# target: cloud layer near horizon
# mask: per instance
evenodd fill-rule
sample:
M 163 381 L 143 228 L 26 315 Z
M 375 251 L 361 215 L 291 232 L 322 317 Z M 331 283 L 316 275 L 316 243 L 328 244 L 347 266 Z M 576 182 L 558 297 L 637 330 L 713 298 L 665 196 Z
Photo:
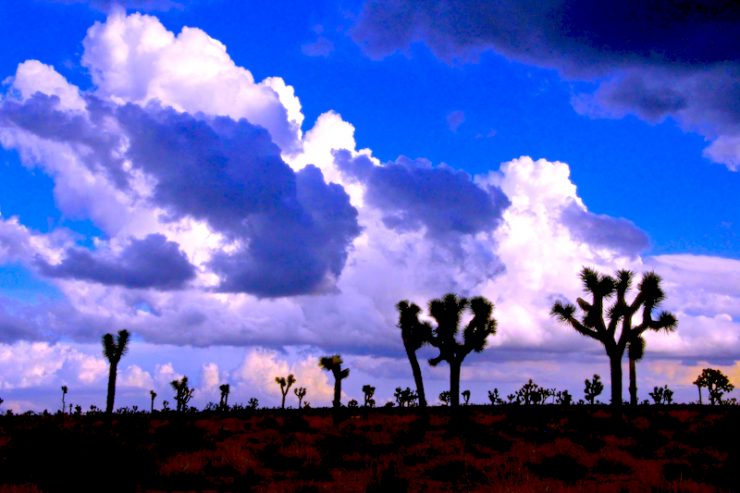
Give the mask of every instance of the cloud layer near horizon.
M 523 156 L 477 177 L 443 164 L 402 157 L 384 164 L 368 149 L 357 149 L 352 125 L 330 110 L 304 131 L 300 103 L 293 88 L 276 76 L 256 82 L 250 72 L 231 61 L 225 46 L 195 27 L 171 34 L 154 16 L 114 14 L 89 29 L 82 61 L 92 74 L 93 90 L 82 91 L 41 60 L 22 62 L 0 104 L 0 145 L 17 151 L 25 167 L 39 168 L 54 180 L 54 200 L 64 215 L 91 220 L 104 234 L 83 246 L 73 232 L 60 229 L 41 234 L 14 218 L 0 218 L 0 265 L 21 264 L 54 286 L 62 296 L 34 302 L 7 298 L 0 306 L 0 341 L 6 342 L 10 362 L 28 341 L 97 342 L 101 334 L 124 326 L 150 344 L 259 347 L 243 375 L 277 358 L 275 348 L 310 347 L 312 352 L 262 372 L 306 370 L 319 352 L 349 354 L 369 369 L 384 357 L 397 364 L 402 356 L 394 306 L 402 298 L 422 304 L 447 292 L 486 296 L 495 302 L 500 331 L 490 342 L 494 349 L 478 356 L 480 362 L 510 358 L 541 360 L 564 354 L 601 355 L 603 350 L 550 319 L 549 309 L 555 299 L 573 299 L 581 292 L 577 273 L 584 264 L 607 272 L 617 268 L 655 269 L 666 277 L 667 307 L 677 313 L 681 326 L 676 334 L 650 336 L 647 348 L 668 359 L 729 361 L 740 355 L 739 261 L 695 256 L 641 257 L 649 243 L 647 235 L 627 219 L 591 213 L 578 195 L 568 164 Z M 170 368 L 130 370 L 130 380 L 146 385 L 176 374 Z M 203 382 L 236 375 L 236 367 L 204 369 Z

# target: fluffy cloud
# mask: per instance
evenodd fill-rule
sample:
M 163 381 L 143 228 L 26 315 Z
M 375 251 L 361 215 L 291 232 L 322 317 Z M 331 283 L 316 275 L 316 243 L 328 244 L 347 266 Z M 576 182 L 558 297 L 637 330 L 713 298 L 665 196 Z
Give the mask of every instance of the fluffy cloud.
M 740 127 L 740 93 L 736 82 L 740 73 L 736 43 L 740 11 L 735 2 L 720 2 L 695 6 L 657 2 L 627 3 L 597 9 L 584 0 L 551 0 L 533 5 L 512 1 L 482 2 L 463 0 L 445 0 L 421 2 L 398 0 L 367 0 L 352 35 L 371 56 L 381 57 L 421 40 L 443 59 L 471 59 L 485 50 L 493 50 L 515 60 L 560 70 L 566 78 L 598 81 L 599 86 L 595 93 L 578 95 L 574 100 L 576 110 L 595 116 L 616 116 L 633 113 L 652 122 L 673 116 L 688 130 L 699 132 L 712 141 L 704 155 L 734 170 L 740 169 L 740 156 L 737 143 Z

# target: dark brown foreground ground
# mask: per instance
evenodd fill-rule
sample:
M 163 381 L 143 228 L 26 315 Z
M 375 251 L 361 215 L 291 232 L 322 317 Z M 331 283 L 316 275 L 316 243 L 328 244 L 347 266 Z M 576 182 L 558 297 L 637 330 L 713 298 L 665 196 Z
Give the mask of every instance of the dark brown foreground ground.
M 225 415 L 212 414 L 164 415 L 116 415 L 110 428 L 101 416 L 0 416 L 0 493 L 50 491 L 79 492 L 174 491 L 398 492 L 407 491 L 546 491 L 681 492 L 740 491 L 740 407 L 641 407 L 615 419 L 607 408 L 514 407 L 464 407 L 459 418 L 453 419 L 445 408 L 433 408 L 425 419 L 414 409 L 381 409 L 348 413 L 336 425 L 329 410 L 287 411 L 266 410 Z

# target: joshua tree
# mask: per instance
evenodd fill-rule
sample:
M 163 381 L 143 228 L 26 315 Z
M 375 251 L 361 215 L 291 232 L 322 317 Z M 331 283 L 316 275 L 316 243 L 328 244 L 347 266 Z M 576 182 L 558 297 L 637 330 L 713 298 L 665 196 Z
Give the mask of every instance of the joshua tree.
M 118 332 L 117 340 L 115 342 L 112 334 L 105 334 L 102 339 L 103 349 L 103 354 L 109 362 L 109 374 L 107 391 L 106 410 L 106 414 L 110 415 L 114 409 L 115 390 L 118 364 L 122 356 L 126 353 L 129 339 L 129 332 L 125 329 Z
M 705 368 L 693 383 L 698 386 L 701 404 L 701 388 L 705 387 L 708 389 L 711 405 L 722 404 L 722 397 L 725 392 L 730 392 L 734 389 L 734 385 L 729 381 L 728 377 L 719 370 L 715 369 Z
M 399 319 L 398 326 L 401 330 L 402 339 L 411 367 L 414 380 L 416 385 L 419 402 L 419 406 L 423 408 L 427 406 L 422 376 L 420 366 L 415 352 L 422 347 L 425 343 L 428 343 L 431 336 L 431 328 L 429 324 L 420 322 L 417 316 L 421 310 L 419 306 L 406 300 L 402 300 L 396 306 L 399 313 Z
M 672 402 L 673 391 L 669 389 L 667 385 L 663 387 L 659 387 L 655 386 L 652 392 L 648 393 L 653 400 L 655 405 L 667 404 L 671 404 Z
M 348 403 L 348 407 L 351 408 L 357 408 L 359 405 L 358 401 L 355 399 L 351 399 Z
M 504 401 L 501 397 L 497 388 L 494 388 L 491 392 L 489 389 L 488 394 L 489 400 L 491 401 L 491 405 L 498 405 L 503 404 Z
M 601 275 L 589 268 L 584 268 L 581 272 L 580 276 L 584 289 L 591 295 L 591 302 L 578 297 L 577 302 L 584 314 L 580 320 L 575 317 L 576 307 L 568 303 L 564 304 L 559 301 L 552 306 L 551 315 L 570 325 L 581 334 L 594 339 L 603 344 L 610 362 L 611 390 L 611 402 L 613 407 L 620 407 L 622 403 L 622 358 L 628 344 L 639 337 L 647 330 L 658 330 L 673 331 L 677 325 L 677 318 L 672 314 L 662 310 L 654 320 L 653 312 L 664 299 L 665 295 L 660 286 L 661 279 L 657 274 L 650 272 L 644 274 L 638 286 L 638 292 L 630 304 L 625 297 L 632 284 L 633 272 L 626 270 L 618 271 L 616 277 Z M 642 321 L 633 327 L 633 317 L 639 312 L 642 316 Z M 611 306 L 605 308 L 605 302 L 616 295 L 616 299 Z
M 465 390 L 461 392 L 461 394 L 463 397 L 464 401 L 464 405 L 468 405 L 471 394 L 470 390 Z
M 449 406 L 451 401 L 450 391 L 443 391 L 438 395 L 439 399 L 445 406 Z
M 66 395 L 68 392 L 68 388 L 66 385 L 62 385 L 61 387 L 62 395 L 62 403 L 61 408 L 63 415 L 65 412 L 65 399 Z
M 253 409 L 253 410 L 258 408 L 259 404 L 259 400 L 256 398 L 253 397 L 249 399 L 247 406 L 248 408 Z
M 636 406 L 638 402 L 636 376 L 636 362 L 642 359 L 644 355 L 645 345 L 645 340 L 641 335 L 629 341 L 627 349 L 629 364 L 629 382 L 630 406 Z
M 602 393 L 604 387 L 598 374 L 594 374 L 593 379 L 591 380 L 586 379 L 584 392 L 586 400 L 592 405 L 594 405 L 596 397 Z
M 450 403 L 453 408 L 459 406 L 460 391 L 459 386 L 461 365 L 466 356 L 471 352 L 480 352 L 485 348 L 487 337 L 496 333 L 496 320 L 492 318 L 493 304 L 484 297 L 475 297 L 469 300 L 450 293 L 439 299 L 432 300 L 429 305 L 429 312 L 436 322 L 437 326 L 431 330 L 429 342 L 440 351 L 435 358 L 429 360 L 430 365 L 435 366 L 442 361 L 447 361 L 450 367 Z M 473 317 L 463 330 L 463 343 L 458 342 L 456 338 L 459 328 L 461 314 L 469 306 L 473 313 Z
M 285 400 L 290 388 L 296 381 L 296 380 L 293 374 L 289 374 L 287 378 L 283 377 L 275 377 L 275 382 L 279 384 L 282 397 L 281 408 L 284 409 L 285 407 Z
M 400 388 L 402 387 L 397 387 L 394 393 L 394 397 L 399 407 L 409 407 L 414 406 L 418 398 L 417 392 L 412 391 L 409 386 L 405 389 Z
M 368 384 L 367 384 L 362 387 L 362 391 L 364 395 L 364 407 L 375 407 L 375 401 L 373 398 L 376 388 Z
M 157 394 L 154 390 L 150 390 L 150 413 L 153 413 L 154 411 L 154 403 L 157 396 Z
M 341 408 L 341 381 L 349 376 L 350 370 L 340 368 L 343 362 L 339 354 L 320 358 L 319 365 L 322 369 L 332 372 L 335 381 L 334 386 L 334 391 L 333 408 Z
M 222 410 L 228 410 L 228 398 L 230 391 L 230 384 L 223 384 L 219 386 L 220 394 L 220 399 L 219 408 Z
M 298 405 L 298 409 L 301 409 L 302 405 L 303 398 L 306 396 L 306 392 L 307 392 L 305 387 L 299 387 L 294 389 L 294 393 L 298 398 L 299 402 Z
M 187 376 L 183 376 L 180 380 L 172 380 L 171 385 L 176 392 L 175 398 L 177 405 L 176 410 L 179 412 L 183 412 L 187 410 L 187 404 L 193 396 L 194 390 L 189 387 Z
M 566 390 L 564 390 L 560 392 L 557 392 L 556 397 L 556 402 L 557 404 L 566 406 L 571 404 L 572 402 L 572 397 L 570 393 Z

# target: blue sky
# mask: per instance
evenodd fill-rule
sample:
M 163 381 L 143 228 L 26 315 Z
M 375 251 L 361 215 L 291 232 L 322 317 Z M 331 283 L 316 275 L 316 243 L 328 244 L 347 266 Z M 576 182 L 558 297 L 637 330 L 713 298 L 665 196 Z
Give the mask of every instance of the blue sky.
M 304 371 L 318 354 L 342 352 L 358 376 L 348 395 L 356 397 L 364 377 L 391 395 L 393 387 L 413 382 L 393 377 L 408 370 L 395 326 L 394 302 L 407 297 L 421 305 L 451 290 L 495 300 L 502 331 L 464 377 L 480 402 L 493 385 L 512 390 L 532 376 L 580 395 L 582 379 L 596 371 L 607 374 L 603 351 L 548 319 L 548 300 L 579 296 L 577 273 L 581 265 L 659 272 L 667 282 L 667 308 L 679 314 L 679 332 L 649 340 L 643 385 L 671 383 L 686 401 L 692 398 L 689 375 L 701 365 L 721 366 L 734 377 L 740 369 L 740 206 L 739 52 L 729 42 L 740 27 L 737 7 L 686 15 L 646 4 L 635 11 L 588 11 L 582 1 L 545 2 L 533 12 L 514 3 L 363 1 L 340 2 L 132 1 L 117 6 L 105 1 L 37 0 L 0 4 L 2 104 L 0 116 L 0 298 L 0 395 L 17 408 L 52 405 L 58 385 L 84 388 L 89 402 L 104 385 L 97 342 L 102 334 L 127 326 L 144 351 L 130 353 L 124 395 L 131 402 L 177 373 L 193 375 L 205 400 L 216 381 L 232 380 L 269 403 L 277 391 L 247 371 Z M 315 368 L 309 377 L 321 396 L 327 384 Z M 444 370 L 429 370 L 433 387 L 444 388 Z M 644 19 L 661 18 L 665 21 L 646 33 Z

